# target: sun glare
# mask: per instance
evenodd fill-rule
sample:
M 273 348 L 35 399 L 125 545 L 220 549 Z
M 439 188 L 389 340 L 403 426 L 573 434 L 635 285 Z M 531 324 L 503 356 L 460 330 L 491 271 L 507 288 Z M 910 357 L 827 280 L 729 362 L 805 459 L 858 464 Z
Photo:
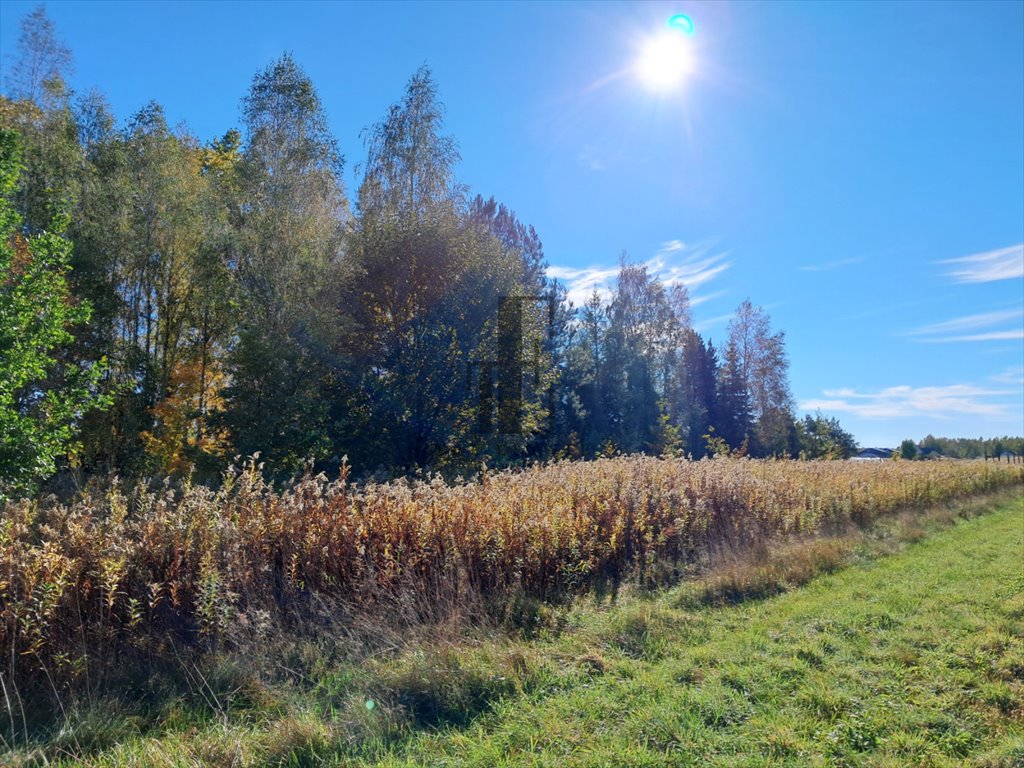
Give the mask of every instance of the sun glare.
M 646 42 L 636 63 L 636 73 L 640 80 L 653 90 L 668 91 L 678 89 L 693 71 L 694 65 L 691 42 L 687 36 L 667 31 Z

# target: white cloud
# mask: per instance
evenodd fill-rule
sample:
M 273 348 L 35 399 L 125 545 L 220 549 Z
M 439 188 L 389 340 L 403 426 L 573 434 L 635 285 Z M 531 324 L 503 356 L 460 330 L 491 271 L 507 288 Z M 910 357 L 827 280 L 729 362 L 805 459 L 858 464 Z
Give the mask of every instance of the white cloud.
M 946 386 L 914 387 L 905 385 L 886 388 L 878 392 L 860 392 L 847 388 L 823 391 L 824 398 L 808 400 L 800 403 L 800 408 L 807 411 L 844 412 L 868 419 L 886 419 L 919 416 L 941 419 L 947 419 L 959 415 L 968 415 L 990 417 L 1001 416 L 1007 414 L 1007 404 L 1000 400 L 1019 394 L 1005 389 L 995 389 L 968 384 L 959 384 Z
M 1016 245 L 963 257 L 940 261 L 935 263 L 962 265 L 955 269 L 944 274 L 959 283 L 972 283 L 989 282 L 1024 277 L 1024 244 Z
M 1019 340 L 1024 339 L 1024 329 L 1019 330 L 1011 330 L 988 332 L 984 333 L 950 337 L 942 339 L 936 339 L 933 341 L 946 342 L 971 342 L 982 341 L 1005 340 Z
M 707 284 L 727 270 L 733 264 L 728 260 L 729 252 L 713 252 L 710 245 L 689 245 L 680 240 L 671 240 L 664 243 L 653 257 L 643 264 L 649 272 L 667 286 L 681 284 L 686 286 L 690 294 L 691 305 L 695 306 L 722 295 L 721 291 L 711 294 L 695 296 L 694 290 Z M 577 268 L 552 265 L 547 270 L 548 276 L 562 280 L 566 284 L 568 298 L 578 307 L 584 305 L 595 290 L 605 299 L 609 297 L 619 272 L 619 266 L 598 265 L 584 268 Z
M 1015 309 L 995 311 L 966 316 L 947 321 L 920 327 L 910 332 L 911 335 L 952 333 L 988 327 L 995 324 L 1011 320 L 1024 319 L 1024 307 Z
M 619 272 L 619 267 L 591 267 L 579 269 L 555 266 L 549 266 L 547 270 L 548 276 L 560 280 L 565 283 L 567 290 L 567 297 L 577 307 L 583 306 L 595 290 L 605 299 L 610 294 L 611 290 L 610 286 Z
M 838 260 L 817 264 L 805 265 L 798 268 L 802 271 L 817 272 L 828 271 L 862 262 L 864 258 L 849 258 Z
M 990 377 L 990 380 L 999 384 L 1011 385 L 1024 387 L 1024 366 L 1012 366 L 999 373 Z
M 732 262 L 726 261 L 729 252 L 711 253 L 709 248 L 698 246 L 689 248 L 679 240 L 666 242 L 655 256 L 645 264 L 651 273 L 657 275 L 665 285 L 684 284 L 691 293 L 696 288 L 712 280 L 730 267 Z M 673 259 L 678 259 L 677 263 L 671 263 Z
M 921 341 L 934 342 L 972 342 L 1020 339 L 1024 338 L 1024 307 L 1006 310 L 999 310 L 956 318 L 943 322 L 927 325 L 908 331 L 906 335 L 927 337 Z M 1008 323 L 1016 326 L 1011 328 L 993 328 Z
M 690 296 L 690 303 L 691 307 L 695 307 L 726 295 L 726 291 L 723 290 L 712 293 L 695 296 Z

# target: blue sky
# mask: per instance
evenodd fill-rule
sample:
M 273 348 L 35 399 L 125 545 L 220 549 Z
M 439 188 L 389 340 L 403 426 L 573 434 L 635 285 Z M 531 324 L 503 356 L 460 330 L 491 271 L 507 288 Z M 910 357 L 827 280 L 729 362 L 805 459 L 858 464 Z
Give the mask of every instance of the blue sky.
M 727 318 L 745 297 L 766 308 L 787 337 L 793 391 L 800 409 L 835 415 L 865 445 L 896 445 L 903 437 L 1021 434 L 1024 422 L 1024 3 L 739 3 L 169 3 L 50 2 L 46 9 L 76 56 L 75 89 L 103 91 L 121 120 L 154 99 L 204 141 L 239 125 L 239 102 L 257 71 L 288 50 L 313 78 L 347 160 L 350 192 L 365 154 L 359 131 L 381 118 L 419 64 L 431 65 L 447 108 L 447 126 L 461 148 L 460 177 L 473 191 L 496 197 L 537 228 L 553 270 L 581 295 L 613 274 L 621 251 L 691 288 L 696 326 L 717 343 L 725 337 Z M 692 72 L 679 87 L 658 91 L 636 76 L 634 63 L 675 12 L 693 18 Z M 11 55 L 20 19 L 36 4 L 0 2 L 0 54 Z

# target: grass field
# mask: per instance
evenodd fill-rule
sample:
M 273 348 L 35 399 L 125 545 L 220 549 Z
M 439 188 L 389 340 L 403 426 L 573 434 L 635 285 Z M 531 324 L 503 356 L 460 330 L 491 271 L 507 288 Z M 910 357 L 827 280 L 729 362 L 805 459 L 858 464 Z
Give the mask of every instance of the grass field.
M 659 592 L 625 592 L 614 601 L 593 597 L 537 615 L 538 628 L 527 637 L 494 639 L 494 635 L 424 638 L 357 665 L 332 659 L 322 646 L 295 644 L 282 650 L 276 674 L 255 675 L 236 660 L 194 666 L 188 695 L 165 691 L 146 707 L 99 703 L 67 718 L 77 726 L 34 739 L 37 746 L 7 753 L 14 765 L 50 762 L 98 765 L 262 765 L 797 766 L 1024 766 L 1024 500 L 1018 492 L 991 509 L 966 506 L 894 518 L 865 533 L 807 544 L 811 559 L 786 550 L 722 565 L 701 579 Z M 763 599 L 727 600 L 779 592 Z
M 1024 765 L 1024 501 L 1018 499 L 992 514 L 964 522 L 897 555 L 820 578 L 791 594 L 738 606 L 694 611 L 681 608 L 679 591 L 608 614 L 591 630 L 602 660 L 599 673 L 559 691 L 544 691 L 523 701 L 510 701 L 469 731 L 419 737 L 387 757 L 385 764 L 586 766 L 765 765 Z

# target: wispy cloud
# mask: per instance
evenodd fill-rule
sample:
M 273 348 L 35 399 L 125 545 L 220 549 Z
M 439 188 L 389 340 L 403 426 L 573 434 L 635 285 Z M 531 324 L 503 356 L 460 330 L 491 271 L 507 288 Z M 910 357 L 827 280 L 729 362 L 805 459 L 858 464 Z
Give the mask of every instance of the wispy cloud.
M 726 295 L 727 291 L 722 290 L 711 293 L 690 297 L 690 303 L 691 307 L 695 307 Z
M 610 285 L 619 272 L 618 267 L 591 267 L 579 269 L 562 267 L 552 265 L 547 268 L 547 276 L 560 280 L 565 283 L 567 290 L 567 297 L 577 307 L 583 306 L 596 290 L 602 297 L 606 297 L 610 292 Z
M 990 377 L 991 381 L 1000 384 L 1024 387 L 1024 366 L 1012 366 L 997 374 Z
M 698 332 L 703 332 L 710 328 L 720 325 L 730 320 L 735 315 L 731 314 L 724 314 L 704 320 L 694 324 L 694 329 Z
M 798 270 L 810 272 L 820 272 L 829 271 L 863 262 L 863 258 L 849 258 L 845 259 L 815 264 L 800 266 Z
M 646 263 L 649 271 L 659 277 L 665 285 L 684 284 L 692 294 L 695 289 L 709 282 L 729 268 L 732 263 L 726 259 L 730 256 L 728 251 L 713 253 L 709 246 L 688 246 L 677 239 L 665 243 L 654 257 Z
M 886 388 L 878 392 L 861 392 L 851 389 L 824 390 L 823 398 L 806 400 L 799 405 L 805 411 L 844 412 L 868 419 L 886 419 L 922 416 L 938 419 L 948 419 L 960 415 L 995 417 L 1005 415 L 1007 411 L 1006 398 L 1020 395 L 1010 390 L 983 387 L 971 384 L 959 384 L 946 386 L 914 387 L 905 385 Z
M 1015 309 L 998 310 L 965 316 L 908 330 L 905 335 L 920 337 L 920 340 L 930 342 L 974 342 L 1019 339 L 1024 338 L 1024 306 Z M 1010 328 L 1004 327 L 1008 324 L 1015 326 Z
M 582 146 L 577 156 L 577 162 L 582 166 L 596 172 L 604 171 L 607 167 L 605 160 L 599 152 L 596 146 L 589 144 Z
M 1003 248 L 958 258 L 940 261 L 935 263 L 958 265 L 958 267 L 944 274 L 959 283 L 977 283 L 1019 278 L 1024 277 L 1024 243 Z
M 681 284 L 686 286 L 690 294 L 691 305 L 695 306 L 709 301 L 722 295 L 722 291 L 698 295 L 694 291 L 718 277 L 732 265 L 728 251 L 715 252 L 710 244 L 689 245 L 680 240 L 671 240 L 663 244 L 652 258 L 642 264 L 665 285 Z M 574 268 L 554 265 L 548 268 L 548 275 L 565 282 L 568 298 L 577 306 L 583 306 L 595 290 L 605 299 L 610 295 L 616 278 L 619 273 L 619 266 L 598 265 L 584 268 Z
M 1018 340 L 1024 339 L 1024 329 L 1019 330 L 1012 330 L 988 332 L 984 333 L 950 337 L 942 339 L 936 339 L 932 341 L 951 342 L 966 342 Z

